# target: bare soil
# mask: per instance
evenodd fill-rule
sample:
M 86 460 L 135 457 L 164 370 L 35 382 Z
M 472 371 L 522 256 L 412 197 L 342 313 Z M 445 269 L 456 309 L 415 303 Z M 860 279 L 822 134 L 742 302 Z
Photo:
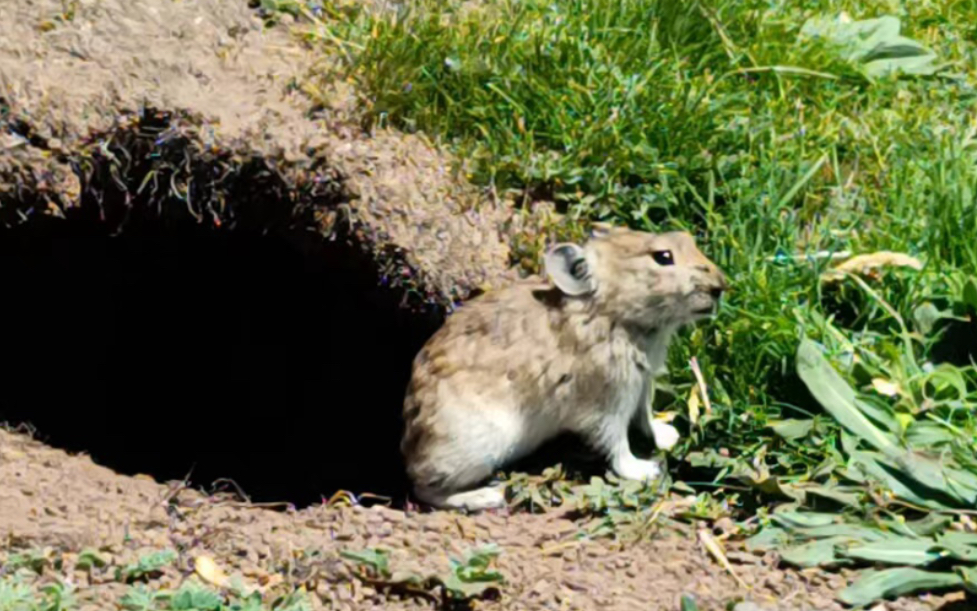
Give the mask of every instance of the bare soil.
M 92 193 L 85 167 L 114 164 L 116 173 L 140 186 L 145 176 L 125 176 L 137 163 L 112 147 L 121 131 L 131 130 L 147 108 L 176 114 L 168 127 L 187 138 L 190 164 L 207 155 L 226 152 L 229 167 L 256 156 L 296 190 L 296 199 L 312 197 L 326 183 L 339 193 L 326 202 L 312 201 L 322 234 L 329 234 L 337 223 L 353 223 L 357 242 L 374 252 L 382 266 L 402 256 L 407 264 L 393 275 L 417 277 L 419 289 L 448 304 L 506 279 L 509 251 L 501 230 L 511 215 L 509 204 L 486 196 L 456 176 L 453 160 L 419 136 L 384 130 L 364 134 L 350 114 L 357 104 L 356 93 L 342 80 L 304 92 L 310 73 L 329 69 L 330 59 L 307 51 L 284 27 L 266 28 L 244 0 L 224 1 L 33 0 L 0 3 L 0 215 L 19 207 L 22 219 L 38 213 L 59 216 L 101 193 Z M 202 196 L 194 193 L 200 218 L 210 221 Z M 146 192 L 130 189 L 129 202 Z M 213 215 L 221 220 L 222 206 L 215 205 Z M 163 132 L 155 144 L 164 145 L 168 132 Z
M 83 609 L 106 609 L 128 589 L 114 578 L 114 569 L 157 550 L 177 550 L 180 559 L 151 582 L 154 587 L 175 587 L 192 573 L 196 557 L 210 556 L 226 574 L 256 588 L 265 589 L 268 597 L 305 586 L 316 608 L 381 609 L 432 607 L 436 602 L 426 597 L 380 592 L 355 577 L 356 567 L 340 557 L 341 550 L 389 549 L 392 570 L 428 575 L 448 575 L 450 559 L 494 542 L 501 550 L 497 565 L 505 579 L 496 600 L 474 602 L 483 609 L 593 609 L 678 610 L 682 594 L 692 594 L 703 611 L 718 611 L 739 600 L 755 603 L 742 609 L 829 611 L 841 609 L 832 596 L 846 581 L 846 575 L 777 569 L 775 556 L 755 557 L 730 547 L 735 573 L 750 589 L 744 589 L 700 546 L 692 531 L 665 531 L 632 546 L 605 539 L 578 539 L 581 525 L 562 512 L 465 515 L 443 512 L 398 511 L 381 506 L 366 508 L 324 504 L 299 510 L 251 505 L 225 497 L 207 497 L 176 482 L 164 486 L 145 476 L 124 477 L 93 463 L 87 456 L 70 456 L 21 434 L 0 431 L 0 534 L 5 542 L 0 560 L 17 551 L 47 549 L 59 552 L 65 563 L 60 571 L 78 585 Z M 958 597 L 927 596 L 893 602 L 878 608 L 892 611 L 963 610 L 967 603 Z M 111 565 L 95 572 L 72 570 L 79 552 L 96 548 Z

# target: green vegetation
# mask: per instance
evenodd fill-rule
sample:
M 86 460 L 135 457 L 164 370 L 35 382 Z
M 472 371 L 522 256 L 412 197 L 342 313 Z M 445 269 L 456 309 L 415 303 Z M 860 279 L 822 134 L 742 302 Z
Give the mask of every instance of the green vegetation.
M 975 588 L 973 542 L 946 538 L 944 531 L 971 535 L 977 500 L 977 135 L 974 85 L 977 81 L 977 3 L 966 0 L 703 1 L 607 0 L 454 2 L 421 0 L 384 12 L 289 2 L 289 10 L 308 19 L 307 40 L 343 61 L 323 79 L 348 78 L 363 92 L 364 123 L 421 132 L 456 151 L 472 181 L 525 200 L 553 199 L 581 229 L 592 219 L 657 230 L 682 228 L 694 231 L 708 254 L 729 274 L 734 288 L 716 324 L 700 325 L 672 352 L 672 386 L 656 400 L 686 435 L 671 457 L 684 486 L 717 491 L 725 501 L 757 509 L 760 543 L 780 546 L 801 565 L 876 564 L 902 571 L 872 573 L 841 598 L 859 604 L 893 594 L 891 578 L 905 591 L 938 585 Z M 591 510 L 616 521 L 632 492 L 597 495 L 612 505 Z M 549 500 L 518 481 L 515 502 L 526 507 L 544 506 Z M 543 482 L 544 496 L 569 498 L 558 476 Z M 802 528 L 796 521 L 827 519 L 811 510 L 830 510 L 839 521 Z M 537 260 L 539 244 L 530 240 L 516 260 Z M 872 546 L 883 536 L 896 552 L 878 555 Z M 882 252 L 835 270 L 839 260 Z M 943 523 L 932 533 L 911 525 Z M 689 365 L 695 355 L 702 381 Z
M 177 590 L 153 589 L 140 584 L 132 588 L 119 600 L 119 606 L 126 611 L 310 611 L 312 608 L 308 600 L 298 592 L 292 596 L 269 605 L 264 604 L 260 592 L 255 592 L 246 595 L 235 593 L 230 596 L 226 596 L 194 580 L 186 580 Z
M 93 602 L 128 611 L 309 611 L 312 607 L 303 587 L 286 589 L 284 593 L 270 594 L 228 583 L 218 589 L 205 584 L 195 576 L 179 579 L 176 588 L 160 579 L 167 570 L 174 571 L 178 556 L 175 551 L 168 549 L 155 550 L 141 556 L 133 563 L 118 566 L 95 550 L 83 550 L 72 560 L 66 560 L 66 554 L 48 548 L 31 550 L 9 555 L 0 565 L 0 611 L 72 611 Z M 108 602 L 99 597 L 99 585 L 111 581 L 130 583 L 138 581 L 116 600 Z M 70 577 L 72 571 L 87 571 L 92 578 L 92 583 L 76 586 Z
M 357 568 L 357 577 L 378 590 L 389 591 L 430 601 L 447 608 L 456 608 L 461 604 L 477 600 L 493 598 L 499 596 L 499 586 L 505 582 L 503 575 L 493 567 L 495 560 L 501 552 L 496 545 L 487 545 L 472 550 L 461 559 L 450 559 L 451 569 L 448 574 L 424 576 L 408 571 L 395 571 L 391 569 L 387 551 L 380 549 L 369 549 L 361 551 L 343 551 L 342 556 Z
M 70 585 L 59 582 L 52 583 L 42 586 L 32 585 L 20 576 L 13 575 L 0 578 L 0 611 L 66 611 L 74 607 L 74 594 L 73 589 Z
M 117 567 L 116 579 L 128 583 L 136 581 L 149 579 L 158 577 L 162 569 L 174 563 L 178 557 L 175 551 L 166 549 L 153 552 L 141 557 L 135 562 L 121 567 Z

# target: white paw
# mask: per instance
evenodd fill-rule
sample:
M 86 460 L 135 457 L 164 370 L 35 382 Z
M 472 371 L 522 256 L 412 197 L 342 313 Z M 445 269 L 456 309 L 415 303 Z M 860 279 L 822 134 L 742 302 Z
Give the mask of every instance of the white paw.
M 661 475 L 661 467 L 656 461 L 639 459 L 630 454 L 614 461 L 612 465 L 612 469 L 618 477 L 629 480 L 646 481 L 657 480 Z
M 502 508 L 506 506 L 506 501 L 503 486 L 491 486 L 454 494 L 447 498 L 447 506 L 473 511 Z
M 443 509 L 454 509 L 472 511 L 501 508 L 506 506 L 504 487 L 500 486 L 489 486 L 465 491 L 446 494 L 438 491 L 419 489 L 415 491 L 420 500 L 435 507 Z
M 650 424 L 651 431 L 657 448 L 661 450 L 669 450 L 674 447 L 680 438 L 679 432 L 675 427 L 660 420 L 653 420 Z

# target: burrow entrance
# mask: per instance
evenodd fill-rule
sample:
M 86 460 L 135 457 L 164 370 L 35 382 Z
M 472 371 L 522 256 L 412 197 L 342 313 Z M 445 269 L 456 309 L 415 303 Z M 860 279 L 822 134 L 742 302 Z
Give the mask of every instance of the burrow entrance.
M 40 216 L 0 231 L 0 275 L 3 279 L 0 322 L 3 374 L 0 386 L 0 420 L 14 425 L 29 421 L 41 439 L 58 448 L 89 453 L 96 462 L 126 474 L 147 473 L 162 481 L 189 477 L 193 486 L 209 488 L 230 478 L 254 501 L 286 501 L 305 506 L 342 489 L 388 495 L 401 502 L 408 488 L 398 447 L 401 431 L 400 410 L 413 356 L 442 320 L 439 309 L 410 311 L 402 307 L 403 294 L 382 286 L 372 256 L 342 238 L 331 241 L 295 222 L 295 198 L 256 160 L 237 167 L 233 183 L 220 186 L 233 206 L 224 211 L 229 222 L 220 227 L 189 217 L 186 202 L 168 192 L 132 197 L 149 170 L 157 173 L 160 184 L 171 185 L 166 170 L 213 176 L 215 160 L 196 162 L 177 141 L 170 152 L 160 151 L 142 126 L 112 139 L 135 162 L 122 173 L 95 159 L 94 171 L 84 175 L 82 205 L 61 219 Z M 158 161 L 177 154 L 192 162 L 182 170 L 166 169 Z M 198 207 L 212 195 L 194 193 Z

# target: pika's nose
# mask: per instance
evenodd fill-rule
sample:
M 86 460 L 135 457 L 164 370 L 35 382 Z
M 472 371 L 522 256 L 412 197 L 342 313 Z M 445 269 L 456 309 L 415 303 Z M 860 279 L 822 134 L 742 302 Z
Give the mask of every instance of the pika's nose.
M 709 293 L 715 300 L 719 300 L 724 292 L 728 290 L 728 283 L 725 274 L 715 266 L 704 265 L 700 265 L 698 269 L 711 277 L 709 284 Z

